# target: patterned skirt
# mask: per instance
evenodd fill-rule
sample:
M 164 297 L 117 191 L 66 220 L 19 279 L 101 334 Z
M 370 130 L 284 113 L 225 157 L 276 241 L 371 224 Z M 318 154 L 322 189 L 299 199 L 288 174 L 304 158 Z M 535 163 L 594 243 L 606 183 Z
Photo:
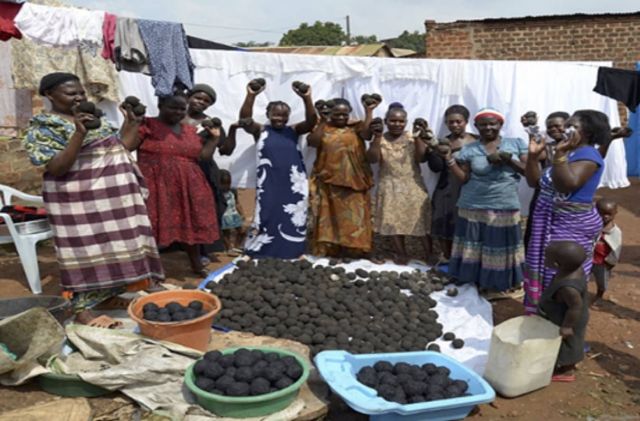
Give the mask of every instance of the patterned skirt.
M 164 276 L 162 267 L 143 195 L 146 190 L 139 170 L 119 140 L 114 136 L 83 145 L 75 163 L 67 173 L 59 177 L 45 172 L 43 186 L 43 198 L 53 232 L 62 285 L 63 289 L 76 293 L 85 291 L 110 290 L 146 280 L 163 280 Z
M 449 264 L 449 273 L 461 283 L 474 283 L 480 288 L 502 291 L 515 287 L 521 284 L 523 278 L 524 252 L 520 222 L 520 215 L 518 210 L 501 210 L 465 209 L 459 208 L 456 223 L 452 254 Z
M 311 199 L 312 215 L 312 232 L 310 240 L 310 247 L 313 254 L 321 256 L 333 256 L 341 254 L 345 251 L 353 255 L 359 255 L 368 253 L 372 250 L 373 234 L 371 211 L 371 199 L 369 191 L 357 191 L 349 188 L 327 184 L 315 178 L 312 182 L 314 183 L 313 194 Z
M 542 189 L 537 199 L 533 213 L 530 215 L 531 223 L 530 237 L 526 255 L 524 287 L 525 291 L 525 313 L 530 314 L 536 314 L 539 301 L 544 289 L 548 287 L 557 272 L 544 264 L 544 252 L 549 242 L 568 240 L 577 242 L 584 247 L 587 257 L 582 267 L 587 275 L 591 272 L 593 250 L 596 239 L 602 228 L 602 221 L 592 203 L 582 203 L 554 201 L 553 192 L 548 189 Z

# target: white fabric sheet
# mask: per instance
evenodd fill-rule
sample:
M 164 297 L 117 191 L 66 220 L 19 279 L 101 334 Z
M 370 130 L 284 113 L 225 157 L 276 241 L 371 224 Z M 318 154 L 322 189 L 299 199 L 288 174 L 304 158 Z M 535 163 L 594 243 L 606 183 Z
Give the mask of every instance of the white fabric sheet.
M 519 119 L 527 111 L 535 109 L 544 125 L 544 117 L 554 111 L 563 110 L 570 113 L 579 109 L 596 109 L 608 114 L 612 127 L 620 124 L 616 102 L 593 92 L 598 66 L 611 66 L 611 62 L 567 62 L 398 59 L 277 54 L 206 50 L 190 50 L 196 67 L 195 83 L 208 83 L 218 92 L 218 100 L 207 112 L 220 118 L 226 126 L 237 120 L 248 82 L 257 76 L 267 79 L 267 89 L 256 100 L 253 117 L 260 123 L 266 122 L 265 108 L 268 102 L 279 99 L 292 105 L 291 124 L 304 120 L 304 110 L 300 99 L 291 91 L 291 83 L 298 79 L 312 85 L 314 100 L 343 96 L 354 105 L 353 117 L 363 117 L 363 111 L 358 99 L 364 93 L 379 92 L 385 100 L 373 114 L 382 117 L 389 103 L 400 101 L 408 112 L 410 121 L 417 117 L 425 117 L 438 134 L 445 135 L 443 119 L 444 110 L 453 103 L 465 104 L 473 114 L 482 107 L 491 106 L 506 112 L 503 136 L 527 138 Z M 231 157 L 215 157 L 221 168 L 230 169 L 235 187 L 255 187 L 255 148 L 253 138 L 239 130 L 237 149 Z M 602 185 L 614 188 L 628 186 L 623 143 L 616 140 L 609 150 Z M 120 72 L 122 95 L 136 94 L 147 104 L 149 116 L 157 112 L 149 76 Z M 522 180 L 520 191 L 522 211 L 526 216 L 532 191 Z M 307 147 L 302 137 L 304 158 L 309 172 L 315 157 L 315 150 Z M 433 191 L 436 179 L 424 164 L 422 168 L 429 192 Z M 471 123 L 469 130 L 474 131 Z
M 492 308 L 490 303 L 479 295 L 475 286 L 468 285 L 458 287 L 459 294 L 455 297 L 448 297 L 445 290 L 440 292 L 432 293 L 431 297 L 438 303 L 434 309 L 439 315 L 438 320 L 443 326 L 443 332 L 452 332 L 458 337 L 465 341 L 464 347 L 460 349 L 451 348 L 451 342 L 440 339 L 434 341 L 440 345 L 442 353 L 454 358 L 479 374 L 483 375 L 487 362 L 493 325 Z M 430 269 L 422 264 L 412 263 L 406 267 L 389 262 L 379 265 L 367 260 L 357 260 L 347 264 L 338 265 L 351 272 L 359 268 L 367 270 L 405 272 L 417 269 L 424 271 Z M 226 274 L 235 270 L 235 265 L 207 279 L 203 284 L 213 281 L 217 282 Z M 317 265 L 327 265 L 329 261 L 325 258 L 306 257 Z
M 102 28 L 105 12 L 97 10 L 88 10 L 76 8 L 46 6 L 26 2 L 14 19 L 16 25 L 23 35 L 33 41 L 54 46 L 73 46 L 83 41 L 102 46 L 103 40 Z

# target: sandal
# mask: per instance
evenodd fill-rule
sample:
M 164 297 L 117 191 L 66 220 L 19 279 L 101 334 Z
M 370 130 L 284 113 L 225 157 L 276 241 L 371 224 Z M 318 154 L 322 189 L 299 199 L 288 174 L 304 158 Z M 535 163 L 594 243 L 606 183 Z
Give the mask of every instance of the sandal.
M 551 382 L 559 382 L 570 383 L 575 381 L 576 380 L 576 376 L 572 374 L 557 374 L 552 376 L 551 380 L 553 381 Z
M 522 298 L 525 294 L 523 289 L 516 289 L 518 290 L 506 291 L 489 291 L 481 292 L 480 295 L 489 301 L 494 301 L 506 299 L 512 299 L 517 300 Z
M 89 321 L 86 325 L 92 327 L 98 328 L 113 329 L 118 329 L 123 327 L 122 322 L 114 320 L 110 317 L 105 315 L 101 315 Z

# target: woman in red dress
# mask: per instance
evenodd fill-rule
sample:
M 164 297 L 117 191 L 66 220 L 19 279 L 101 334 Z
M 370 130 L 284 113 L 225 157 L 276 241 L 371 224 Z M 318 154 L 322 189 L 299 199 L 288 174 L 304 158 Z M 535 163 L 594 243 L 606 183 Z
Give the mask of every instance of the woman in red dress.
M 145 119 L 139 130 L 138 163 L 149 188 L 148 210 L 154 236 L 159 247 L 168 246 L 177 241 L 187 253 L 194 273 L 206 277 L 207 272 L 200 261 L 198 245 L 214 243 L 220 237 L 215 208 L 214 196 L 208 183 L 199 166 L 199 161 L 211 160 L 220 136 L 219 129 L 209 129 L 211 136 L 205 140 L 197 134 L 194 127 L 181 123 L 187 113 L 187 97 L 180 95 L 159 98 L 159 117 Z

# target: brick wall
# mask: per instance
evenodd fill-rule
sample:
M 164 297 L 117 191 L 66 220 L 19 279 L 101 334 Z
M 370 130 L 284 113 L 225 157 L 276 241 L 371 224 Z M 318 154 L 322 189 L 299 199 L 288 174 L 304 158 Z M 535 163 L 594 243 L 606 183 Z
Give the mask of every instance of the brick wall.
M 635 63 L 640 60 L 640 12 L 636 13 L 622 14 L 548 16 L 506 19 L 490 19 L 478 21 L 458 21 L 450 23 L 439 23 L 429 20 L 425 21 L 426 33 L 426 58 L 433 58 L 503 60 L 548 60 L 571 61 L 613 61 L 615 67 L 635 70 Z M 623 105 L 620 109 L 621 118 L 626 121 L 626 109 Z

